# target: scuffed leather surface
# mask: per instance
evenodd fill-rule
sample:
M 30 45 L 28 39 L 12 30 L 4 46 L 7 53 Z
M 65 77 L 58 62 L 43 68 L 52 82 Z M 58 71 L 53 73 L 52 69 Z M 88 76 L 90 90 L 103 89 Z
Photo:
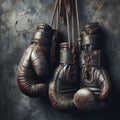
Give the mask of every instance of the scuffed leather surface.
M 102 107 L 103 107 L 103 103 L 106 98 L 108 95 L 110 88 L 110 81 L 107 73 L 103 66 L 103 62 L 102 52 L 104 52 L 100 49 L 100 35 L 98 31 L 100 31 L 97 23 L 91 23 L 87 25 L 86 24 L 84 32 L 82 34 L 82 39 L 80 59 L 80 66 L 81 70 L 80 75 L 80 89 L 74 96 L 74 102 L 77 108 L 85 110 L 96 109 Z M 97 39 L 98 37 L 99 39 Z
M 30 97 L 37 97 L 46 96 L 48 93 L 48 85 L 50 77 L 49 75 L 50 67 L 50 47 L 52 40 L 52 28 L 45 24 L 40 24 L 37 26 L 37 30 L 33 35 L 31 45 L 28 47 L 23 56 L 19 64 L 17 74 L 17 80 L 18 86 L 23 93 Z
M 46 76 L 48 73 L 48 64 L 46 60 L 41 46 L 37 45 L 32 44 L 34 45 L 29 46 L 27 50 L 25 52 L 21 60 L 18 68 L 17 79 L 18 85 L 21 91 L 27 95 L 31 97 L 40 97 L 42 95 L 47 94 L 47 80 L 48 80 Z
M 55 108 L 61 111 L 64 111 L 72 109 L 75 107 L 73 102 L 73 98 L 74 94 L 78 89 L 79 84 L 77 78 L 78 77 L 77 74 L 77 68 L 73 69 L 73 71 L 72 70 L 72 58 L 71 60 L 72 56 L 72 49 L 71 51 L 68 47 L 68 44 L 67 46 L 65 45 L 66 47 L 61 48 L 60 54 L 61 52 L 60 59 L 60 64 L 55 71 L 53 78 L 49 86 L 49 97 L 52 104 Z M 71 73 L 73 72 L 73 74 Z

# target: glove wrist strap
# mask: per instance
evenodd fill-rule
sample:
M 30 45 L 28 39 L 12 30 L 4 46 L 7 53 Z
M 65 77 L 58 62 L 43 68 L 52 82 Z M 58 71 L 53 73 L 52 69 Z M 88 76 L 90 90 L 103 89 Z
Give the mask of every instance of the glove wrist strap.
M 97 66 L 101 66 L 102 64 L 102 51 L 100 50 L 95 50 L 90 52 L 86 51 L 82 51 L 82 53 L 80 57 L 82 58 L 80 58 L 81 66 L 85 66 L 87 64 L 85 63 L 89 61 L 89 63 L 91 67 Z M 89 60 L 88 59 L 89 56 Z
M 64 49 L 66 48 L 62 49 L 61 48 L 60 55 L 60 63 L 65 64 L 72 64 L 72 50 L 68 49 Z

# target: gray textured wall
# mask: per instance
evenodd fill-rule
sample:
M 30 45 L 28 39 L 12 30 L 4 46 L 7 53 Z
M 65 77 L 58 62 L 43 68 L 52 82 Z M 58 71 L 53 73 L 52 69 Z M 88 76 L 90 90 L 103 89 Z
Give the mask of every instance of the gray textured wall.
M 52 107 L 49 102 L 46 102 L 40 99 L 32 99 L 25 96 L 20 92 L 17 86 L 16 81 L 16 72 L 19 61 L 24 51 L 30 43 L 31 35 L 32 31 L 35 29 L 34 24 L 44 22 L 49 24 L 52 13 L 55 0 L 0 0 L 0 120 L 79 120 L 77 119 L 86 120 L 102 120 L 106 119 L 112 120 L 120 116 L 116 109 L 120 107 L 119 101 L 120 87 L 120 0 L 79 0 L 79 7 L 81 23 L 81 30 L 85 24 L 94 20 L 100 22 L 100 25 L 103 30 L 104 34 L 104 39 L 103 43 L 106 57 L 106 67 L 110 76 L 113 87 L 113 95 L 109 98 L 112 102 L 108 108 L 104 111 L 99 112 L 95 113 L 86 113 L 76 112 L 72 114 L 59 112 Z M 60 26 L 61 30 L 66 37 L 66 26 Z

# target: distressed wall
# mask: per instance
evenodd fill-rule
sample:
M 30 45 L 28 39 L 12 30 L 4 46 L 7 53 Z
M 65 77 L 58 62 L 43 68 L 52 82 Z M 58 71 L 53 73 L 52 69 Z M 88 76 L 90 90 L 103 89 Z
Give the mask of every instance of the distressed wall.
M 75 112 L 72 114 L 59 112 L 53 108 L 49 102 L 39 99 L 35 99 L 29 98 L 23 95 L 19 90 L 16 83 L 16 72 L 18 64 L 23 53 L 29 44 L 30 43 L 31 35 L 35 27 L 34 25 L 38 23 L 44 22 L 49 24 L 52 13 L 55 0 L 0 0 L 0 120 L 79 120 L 77 119 L 84 120 L 104 120 L 110 119 L 108 120 L 118 119 L 119 115 L 119 111 L 116 109 L 120 108 L 119 98 L 120 92 L 120 45 L 120 0 L 116 0 L 112 1 L 108 0 L 79 0 L 79 5 L 81 29 L 82 29 L 84 25 L 88 22 L 94 21 L 98 21 L 104 33 L 103 38 L 103 42 L 105 54 L 106 67 L 110 76 L 111 81 L 113 89 L 112 90 L 112 95 L 109 99 L 112 101 L 109 107 L 103 111 L 98 112 L 94 113 L 89 113 Z M 61 31 L 63 35 L 64 40 L 66 40 L 66 26 L 60 26 Z

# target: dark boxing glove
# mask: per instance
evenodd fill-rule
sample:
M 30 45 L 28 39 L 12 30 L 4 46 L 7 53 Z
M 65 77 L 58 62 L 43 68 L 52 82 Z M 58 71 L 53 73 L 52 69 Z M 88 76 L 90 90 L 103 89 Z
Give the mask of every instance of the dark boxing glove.
M 55 72 L 52 80 L 49 86 L 49 97 L 52 104 L 55 108 L 61 111 L 71 110 L 71 109 L 75 107 L 74 102 L 73 104 L 73 99 L 74 93 L 78 90 L 79 86 L 79 84 L 77 80 L 77 69 L 76 62 L 73 62 L 73 57 L 76 54 L 74 50 L 74 54 L 74 55 L 72 53 L 72 50 L 68 48 L 68 43 L 61 43 L 60 46 L 61 50 L 60 48 L 60 64 L 57 68 Z
M 48 85 L 49 62 L 50 50 L 52 39 L 52 29 L 49 25 L 45 24 L 41 24 L 37 25 L 37 31 L 33 34 L 33 38 L 32 39 L 31 44 L 27 49 L 24 54 L 20 62 L 18 67 L 17 78 L 17 82 L 19 87 L 22 92 L 28 96 L 33 97 L 39 97 L 42 95 L 46 95 L 47 93 L 48 87 L 47 83 Z
M 99 23 L 91 23 L 87 25 L 86 24 L 85 30 L 82 34 L 82 40 L 81 47 L 82 49 L 80 57 L 81 78 L 80 81 L 81 86 L 80 89 L 74 96 L 74 102 L 77 108 L 86 110 L 98 108 L 103 106 L 103 101 L 107 96 L 110 88 L 110 84 L 109 80 L 108 75 L 102 65 L 102 52 L 100 42 L 100 30 L 98 24 Z

